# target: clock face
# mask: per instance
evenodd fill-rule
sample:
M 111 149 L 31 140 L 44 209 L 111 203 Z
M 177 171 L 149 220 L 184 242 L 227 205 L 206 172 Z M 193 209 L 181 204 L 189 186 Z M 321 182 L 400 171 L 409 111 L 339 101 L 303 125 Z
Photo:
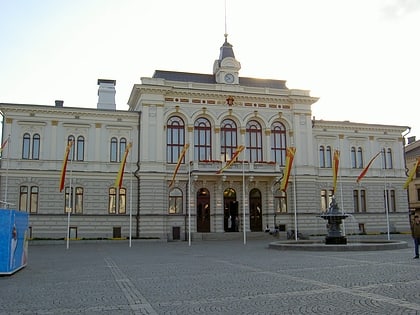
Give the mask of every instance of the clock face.
M 234 75 L 230 73 L 227 73 L 224 78 L 226 83 L 233 83 L 235 78 L 234 79 Z

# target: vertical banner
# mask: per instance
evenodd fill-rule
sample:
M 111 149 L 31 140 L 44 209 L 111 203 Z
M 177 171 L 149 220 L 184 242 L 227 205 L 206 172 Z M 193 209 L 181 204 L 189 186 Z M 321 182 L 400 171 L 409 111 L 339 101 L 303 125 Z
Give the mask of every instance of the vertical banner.
M 403 187 L 403 189 L 408 189 L 409 183 L 413 180 L 414 176 L 416 173 L 418 166 L 419 166 L 420 158 L 418 158 L 414 166 L 409 173 L 408 177 Z
M 11 136 L 8 136 L 1 145 L 0 150 L 0 155 L 6 146 L 10 137 Z
M 169 185 L 170 188 L 173 184 L 174 184 L 177 173 L 184 157 L 189 147 L 189 144 L 185 144 L 183 149 L 178 159 L 177 164 L 174 171 L 172 179 Z
M 218 171 L 217 170 L 216 174 L 220 174 L 225 170 L 231 167 L 232 165 L 236 160 L 241 152 L 245 149 L 245 146 L 241 145 L 240 145 L 235 152 L 233 156 L 229 162 L 222 168 Z
M 121 161 L 119 171 L 116 178 L 114 185 L 114 187 L 121 189 L 124 173 L 126 161 L 128 154 L 132 146 L 132 145 L 131 141 L 127 146 L 125 150 L 123 158 Z
M 333 190 L 333 195 L 335 194 L 337 181 L 339 166 L 340 152 L 339 150 L 335 150 L 334 152 L 333 161 Z
M 68 158 L 71 148 L 73 144 L 73 141 L 70 141 L 67 146 L 66 149 L 62 165 L 60 178 L 59 189 L 59 190 L 61 193 L 64 188 L 66 171 L 67 166 Z
M 286 192 L 287 186 L 288 186 L 288 182 L 290 175 L 291 169 L 293 162 L 296 150 L 296 148 L 294 147 L 288 147 L 286 150 L 286 156 L 285 173 L 281 182 L 280 189 L 282 191 Z
M 366 166 L 358 177 L 356 181 L 358 184 L 361 181 L 366 174 L 369 168 L 373 162 L 379 155 L 381 152 L 380 150 L 370 161 L 367 166 Z

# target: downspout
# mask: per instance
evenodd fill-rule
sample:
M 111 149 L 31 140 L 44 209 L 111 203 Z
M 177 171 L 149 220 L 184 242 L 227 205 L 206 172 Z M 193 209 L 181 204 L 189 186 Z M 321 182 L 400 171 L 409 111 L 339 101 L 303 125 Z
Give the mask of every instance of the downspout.
M 138 154 L 137 161 L 136 163 L 137 167 L 134 174 L 137 179 L 137 209 L 135 218 L 136 220 L 136 238 L 138 239 L 140 236 L 140 184 L 140 174 L 139 176 L 140 168 L 140 140 L 141 130 L 140 132 L 141 122 L 141 111 L 139 111 L 138 114 L 138 134 L 137 138 L 138 144 L 137 142 L 138 150 Z
M 409 169 L 407 168 L 406 157 L 406 149 L 405 151 L 406 140 L 405 140 L 407 135 L 411 132 L 411 127 L 408 127 L 408 131 L 403 135 L 403 156 L 405 171 L 406 176 L 408 177 Z M 413 233 L 412 220 L 412 216 L 414 217 L 414 212 L 412 215 L 410 207 L 409 189 L 407 189 L 406 194 L 407 198 L 408 212 L 408 217 L 410 229 L 411 233 Z

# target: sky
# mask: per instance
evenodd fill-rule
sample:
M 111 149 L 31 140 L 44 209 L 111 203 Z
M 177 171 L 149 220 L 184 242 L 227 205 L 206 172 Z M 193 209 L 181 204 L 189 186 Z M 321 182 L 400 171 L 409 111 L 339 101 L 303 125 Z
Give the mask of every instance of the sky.
M 225 0 L 73 0 L 0 0 L 0 103 L 54 105 L 55 100 L 64 100 L 64 106 L 97 108 L 98 79 L 116 79 L 116 104 L 118 110 L 128 110 L 127 104 L 133 85 L 141 83 L 141 77 L 152 77 L 155 70 L 179 71 L 211 74 L 214 60 L 218 59 L 226 30 L 236 58 L 241 64 L 240 76 L 285 80 L 288 88 L 310 90 L 312 96 L 321 98 L 312 106 L 312 114 L 317 119 L 404 126 L 412 127 L 408 135 L 420 139 L 420 42 L 418 33 L 420 29 L 420 0 Z

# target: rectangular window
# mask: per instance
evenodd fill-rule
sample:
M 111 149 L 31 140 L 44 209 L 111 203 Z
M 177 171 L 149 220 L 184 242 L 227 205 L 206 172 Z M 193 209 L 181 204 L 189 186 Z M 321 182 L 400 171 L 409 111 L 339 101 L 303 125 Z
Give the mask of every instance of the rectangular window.
M 83 188 L 81 187 L 72 187 L 71 190 L 71 195 L 69 195 L 70 189 L 71 188 L 67 187 L 65 189 L 65 199 L 64 212 L 66 213 L 70 212 L 73 214 L 82 214 L 83 212 Z M 74 195 L 74 192 L 76 192 L 76 195 Z
M 359 190 L 353 190 L 353 196 L 354 208 L 354 212 L 366 212 L 366 191 L 363 189 Z
M 357 190 L 353 190 L 353 196 L 354 212 L 356 213 L 360 212 L 359 201 L 359 191 Z
M 388 212 L 396 212 L 396 203 L 395 190 L 391 189 L 389 189 L 384 191 L 384 196 L 385 212 L 387 208 L 385 207 L 388 207 Z
M 361 191 L 360 189 L 360 208 L 362 212 L 367 212 L 366 194 L 366 190 L 362 189 Z
M 83 188 L 81 187 L 76 187 L 75 205 L 75 213 L 78 214 L 82 214 L 83 212 Z
M 28 212 L 32 214 L 37 213 L 38 211 L 38 197 L 39 187 L 35 186 L 30 187 L 28 186 L 20 186 L 19 206 L 19 210 L 22 211 Z
M 21 211 L 25 211 L 26 213 L 28 209 L 27 205 L 28 193 L 28 186 L 21 186 L 20 189 L 19 210 Z
M 38 211 L 38 192 L 39 190 L 37 186 L 33 186 L 32 188 L 31 186 L 30 204 L 30 212 L 31 214 L 39 212 Z
M 119 193 L 117 197 L 117 192 L 117 191 L 114 186 L 109 189 L 109 197 L 108 208 L 109 214 L 125 214 L 126 212 L 126 189 L 124 188 L 119 189 Z M 119 202 L 118 203 L 118 210 L 116 207 L 117 204 L 116 201 L 118 197 Z
M 321 210 L 322 212 L 326 212 L 328 210 L 329 206 L 332 201 L 333 191 L 331 190 L 321 190 L 320 197 L 321 195 Z
M 275 212 L 279 214 L 280 213 L 287 213 L 287 200 L 286 193 L 282 191 L 278 193 L 279 194 L 275 196 Z

